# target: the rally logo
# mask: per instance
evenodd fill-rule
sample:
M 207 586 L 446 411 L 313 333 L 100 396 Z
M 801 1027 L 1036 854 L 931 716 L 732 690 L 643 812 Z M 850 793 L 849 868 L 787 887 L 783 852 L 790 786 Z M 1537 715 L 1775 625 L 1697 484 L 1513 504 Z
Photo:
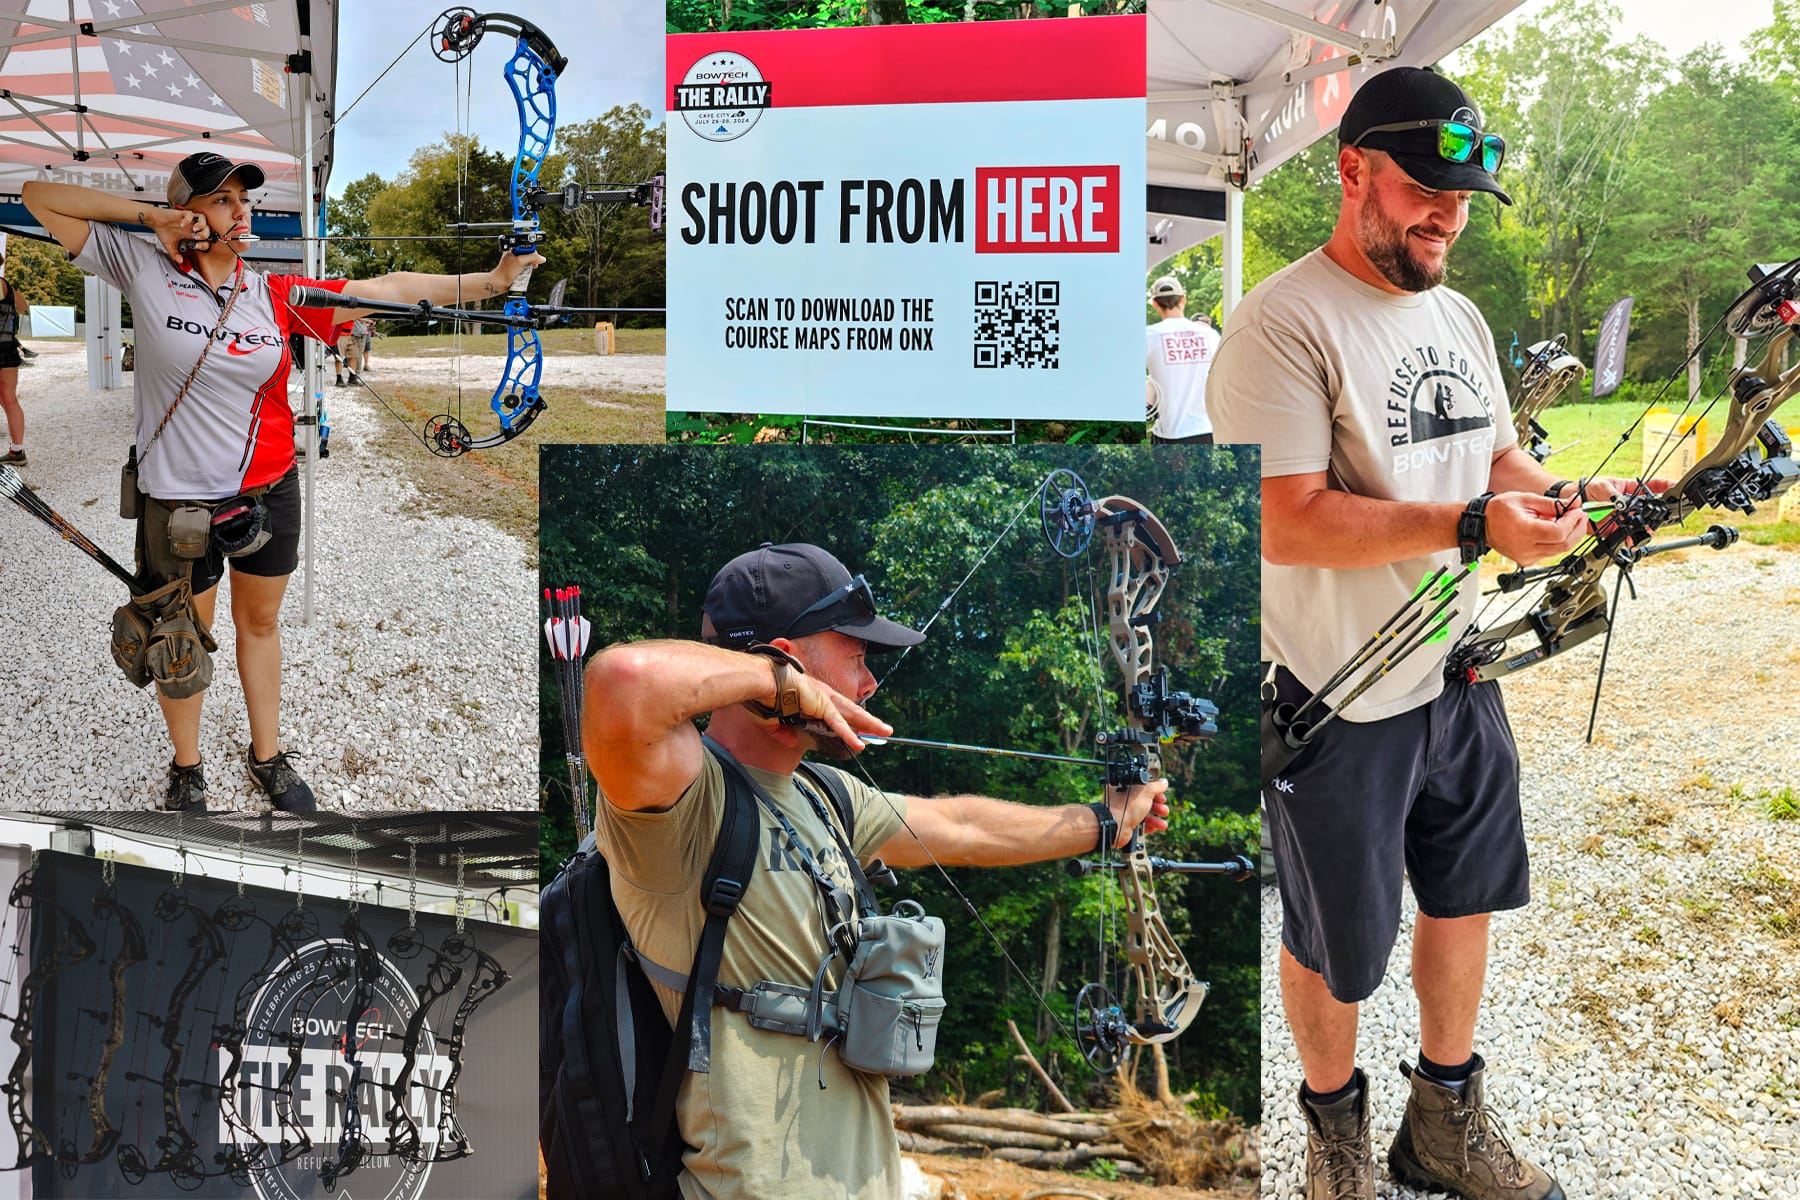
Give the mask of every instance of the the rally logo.
M 762 112 L 771 106 L 772 86 L 749 59 L 735 52 L 719 52 L 705 57 L 692 65 L 674 91 L 674 109 L 680 113 L 689 128 L 708 141 L 725 142 L 742 136 L 755 126 Z
M 370 1146 L 353 1176 L 356 1200 L 418 1200 L 429 1193 L 430 1161 L 408 1161 L 392 1152 L 390 1121 L 394 1098 L 389 1091 L 403 1067 L 402 1041 L 420 1005 L 416 991 L 386 955 L 377 955 L 382 968 L 360 1014 L 347 1012 L 356 990 L 350 961 L 353 951 L 342 938 L 332 937 L 312 941 L 270 978 L 249 1004 L 241 1062 L 236 1067 L 241 1125 L 221 1119 L 219 1137 L 264 1160 L 249 1176 L 257 1200 L 299 1200 L 316 1195 L 322 1165 L 338 1156 L 348 1121 L 358 1124 Z M 427 1024 L 413 1070 L 407 1113 L 427 1140 L 436 1140 L 443 1097 L 430 1091 L 451 1069 Z M 298 1124 L 312 1144 L 311 1151 L 282 1164 L 274 1148 L 295 1142 Z M 353 1110 L 347 1102 L 354 1079 L 357 1102 Z M 218 1050 L 220 1072 L 230 1064 Z

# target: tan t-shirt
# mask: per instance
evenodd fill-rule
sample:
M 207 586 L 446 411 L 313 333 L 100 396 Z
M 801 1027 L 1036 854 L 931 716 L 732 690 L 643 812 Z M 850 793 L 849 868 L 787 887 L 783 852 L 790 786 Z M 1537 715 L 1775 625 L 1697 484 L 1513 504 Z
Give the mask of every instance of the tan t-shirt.
M 1493 455 L 1516 442 L 1491 332 L 1471 301 L 1444 286 L 1408 296 L 1389 293 L 1357 280 L 1318 249 L 1258 284 L 1235 310 L 1210 373 L 1206 402 L 1219 442 L 1261 442 L 1264 478 L 1326 471 L 1329 487 L 1357 495 L 1402 501 L 1466 501 L 1486 491 Z M 1321 686 L 1405 601 L 1428 573 L 1459 560 L 1454 549 L 1369 568 L 1340 569 L 1262 564 L 1262 655 L 1286 666 L 1310 690 Z M 1344 711 L 1347 720 L 1373 721 L 1418 707 L 1441 693 L 1444 656 L 1471 618 L 1476 588 L 1466 582 L 1446 638 L 1421 648 Z
M 852 1072 L 820 1042 L 750 1027 L 747 1016 L 713 1007 L 711 1072 L 686 1076 L 676 1105 L 681 1134 L 690 1147 L 679 1184 L 686 1200 L 844 1200 L 848 1197 L 886 1200 L 900 1196 L 900 1161 L 885 1079 Z M 725 799 L 723 768 L 708 752 L 702 772 L 670 811 L 634 814 L 601 803 L 596 840 L 612 872 L 614 899 L 636 946 L 651 960 L 684 975 L 691 968 L 704 918 L 697 894 L 718 834 Z M 775 820 L 758 804 L 760 852 L 741 906 L 729 922 L 718 982 L 743 989 L 763 980 L 806 987 L 824 955 L 818 892 Z M 826 875 L 846 888 L 855 886 L 836 842 L 790 778 L 748 767 L 749 773 L 779 807 Z M 901 826 L 906 800 L 879 793 L 843 772 L 855 812 L 853 850 L 864 861 Z M 681 995 L 658 984 L 656 989 L 671 1023 L 678 1017 Z

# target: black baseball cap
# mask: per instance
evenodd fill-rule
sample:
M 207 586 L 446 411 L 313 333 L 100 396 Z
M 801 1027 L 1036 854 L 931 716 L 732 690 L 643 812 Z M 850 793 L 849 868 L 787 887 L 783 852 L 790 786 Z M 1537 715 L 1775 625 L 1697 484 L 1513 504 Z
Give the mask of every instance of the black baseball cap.
M 801 543 L 777 545 L 767 543 L 732 560 L 715 575 L 705 596 L 702 640 L 731 649 L 742 649 L 780 637 L 797 638 L 831 629 L 864 641 L 870 651 L 889 651 L 920 644 L 925 635 L 876 615 L 872 591 L 862 576 L 853 576 L 835 556 L 817 546 Z
M 1426 187 L 1441 190 L 1477 190 L 1491 193 L 1510 206 L 1512 200 L 1478 161 L 1459 163 L 1446 160 L 1437 151 L 1437 127 L 1428 125 L 1415 130 L 1364 133 L 1375 127 L 1411 121 L 1461 121 L 1481 130 L 1482 120 L 1476 103 L 1454 82 L 1428 68 L 1397 67 L 1371 77 L 1354 93 L 1339 124 L 1340 145 L 1380 150 L 1390 155 L 1410 177 Z
M 170 204 L 177 207 L 187 204 L 192 198 L 220 190 L 231 175 L 238 174 L 245 189 L 257 189 L 265 184 L 265 173 L 253 163 L 238 164 L 217 153 L 202 152 L 185 157 L 176 167 L 169 180 L 167 195 Z

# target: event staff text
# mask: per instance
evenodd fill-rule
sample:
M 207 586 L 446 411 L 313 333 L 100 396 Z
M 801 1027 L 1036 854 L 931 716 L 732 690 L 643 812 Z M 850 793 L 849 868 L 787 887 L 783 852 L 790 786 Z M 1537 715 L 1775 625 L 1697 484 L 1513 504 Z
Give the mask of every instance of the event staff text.
M 812 244 L 834 233 L 839 244 L 960 243 L 967 239 L 965 179 L 844 179 L 828 190 L 826 180 L 690 182 L 681 189 L 681 207 L 686 219 L 679 233 L 686 244 Z M 1119 194 L 1118 167 L 985 167 L 976 170 L 974 228 L 977 252 L 1116 252 L 1119 247 Z

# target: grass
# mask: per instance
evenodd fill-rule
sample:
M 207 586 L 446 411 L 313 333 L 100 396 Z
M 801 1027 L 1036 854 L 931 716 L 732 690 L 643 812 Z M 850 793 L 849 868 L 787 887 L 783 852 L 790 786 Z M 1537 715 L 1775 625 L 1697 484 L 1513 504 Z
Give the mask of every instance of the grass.
M 1594 471 L 1605 460 L 1604 474 L 1631 478 L 1643 468 L 1644 427 L 1639 425 L 1626 445 L 1619 445 L 1620 437 L 1644 411 L 1640 400 L 1613 403 L 1562 403 L 1539 416 L 1553 446 L 1560 448 L 1545 465 L 1562 478 L 1578 478 Z M 1752 516 L 1705 509 L 1675 527 L 1666 527 L 1665 538 L 1700 533 L 1715 523 L 1728 523 L 1739 528 L 1743 542 L 1765 546 L 1800 547 L 1800 522 L 1779 520 L 1777 503 L 1771 501 Z M 1715 435 L 1722 427 L 1725 414 L 1722 405 L 1707 417 L 1709 435 Z M 1664 478 L 1676 474 L 1671 467 L 1660 470 Z M 1679 403 L 1667 407 L 1678 412 Z
M 492 523 L 523 540 L 535 562 L 538 525 L 538 447 L 554 443 L 661 442 L 664 399 L 660 394 L 620 392 L 596 387 L 545 386 L 546 407 L 522 435 L 501 446 L 446 460 L 429 452 L 419 434 L 430 418 L 458 408 L 453 387 L 405 383 L 404 360 L 449 358 L 455 348 L 451 338 L 442 336 L 384 336 L 373 346 L 371 383 L 399 418 L 392 416 L 365 390 L 361 395 L 379 410 L 374 434 L 357 449 L 372 450 L 392 462 L 415 484 L 428 511 L 455 514 Z M 465 369 L 461 403 L 464 421 L 478 437 L 483 433 L 481 416 L 494 420 L 487 407 L 498 373 L 481 376 Z M 592 329 L 552 329 L 540 334 L 546 358 L 594 354 Z M 625 355 L 661 355 L 667 338 L 663 329 L 618 330 L 615 352 Z M 504 333 L 461 337 L 463 355 L 505 355 Z M 337 392 L 327 383 L 327 412 Z

